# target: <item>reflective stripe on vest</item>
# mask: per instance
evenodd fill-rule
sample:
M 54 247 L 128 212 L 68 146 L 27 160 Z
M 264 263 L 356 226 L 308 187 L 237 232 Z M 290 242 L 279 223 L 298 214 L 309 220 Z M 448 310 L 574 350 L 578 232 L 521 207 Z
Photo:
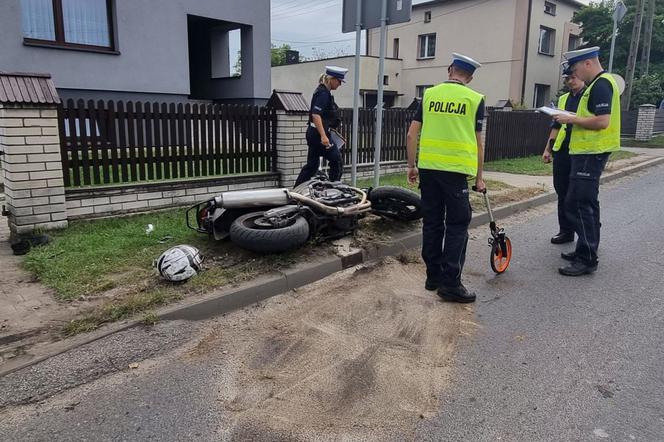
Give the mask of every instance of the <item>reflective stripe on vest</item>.
M 566 136 L 567 130 L 567 125 L 562 123 L 562 127 L 559 130 L 557 135 L 555 141 L 553 148 L 553 151 L 559 151 Z M 557 108 L 563 110 L 565 110 L 567 100 L 571 93 L 568 92 L 560 97 L 558 101 Z
M 461 173 L 466 175 L 473 176 L 477 175 L 477 163 L 476 113 L 484 96 L 463 85 L 456 83 L 442 83 L 425 91 L 422 104 L 423 108 L 423 123 L 419 145 L 418 168 L 429 169 Z
M 575 125 L 571 135 L 570 144 L 570 154 L 597 154 L 611 152 L 620 150 L 620 134 L 621 126 L 620 93 L 617 85 L 612 75 L 603 72 L 585 91 L 580 100 L 577 112 L 577 116 L 582 117 L 591 117 L 596 116 L 588 110 L 588 103 L 591 90 L 599 78 L 604 78 L 609 81 L 613 89 L 613 93 L 609 126 L 605 129 L 601 130 L 592 130 L 583 128 L 579 125 Z

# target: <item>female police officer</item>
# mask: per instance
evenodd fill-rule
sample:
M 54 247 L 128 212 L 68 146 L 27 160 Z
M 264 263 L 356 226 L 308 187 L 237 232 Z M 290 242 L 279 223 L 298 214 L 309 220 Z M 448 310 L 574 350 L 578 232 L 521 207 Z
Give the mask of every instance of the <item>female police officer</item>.
M 307 162 L 301 171 L 294 185 L 294 187 L 312 178 L 320 166 L 320 156 L 326 158 L 329 164 L 329 180 L 338 181 L 342 174 L 342 159 L 338 146 L 330 143 L 330 129 L 338 127 L 340 120 L 337 114 L 337 106 L 330 91 L 336 90 L 344 80 L 347 69 L 334 66 L 326 66 L 326 72 L 321 76 L 320 83 L 314 93 L 312 98 L 306 137 L 308 148 Z

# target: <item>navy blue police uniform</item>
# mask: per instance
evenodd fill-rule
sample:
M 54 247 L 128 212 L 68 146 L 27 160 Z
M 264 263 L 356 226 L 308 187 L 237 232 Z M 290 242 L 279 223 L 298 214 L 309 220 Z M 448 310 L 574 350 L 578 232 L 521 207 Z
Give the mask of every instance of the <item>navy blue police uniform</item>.
M 427 265 L 427 280 L 433 284 L 430 288 L 440 285 L 448 287 L 459 287 L 461 283 L 461 275 L 464 264 L 468 237 L 467 232 L 472 216 L 472 212 L 469 200 L 468 176 L 462 173 L 420 168 L 419 173 L 420 178 L 421 204 L 424 220 L 423 231 L 422 257 Z M 477 109 L 475 128 L 476 132 L 482 132 L 485 109 L 484 99 Z M 423 123 L 423 104 L 420 103 L 412 120 Z M 444 83 L 455 83 L 461 85 L 460 82 L 450 80 Z M 444 252 L 441 246 L 444 242 Z
M 578 241 L 576 254 L 581 255 L 578 249 L 583 249 L 583 256 L 587 255 L 591 257 L 586 263 L 591 266 L 598 264 L 596 252 L 600 241 L 600 205 L 598 197 L 599 193 L 600 178 L 611 153 L 606 153 L 587 155 L 574 155 L 573 161 L 571 161 L 569 186 L 565 206 L 568 220 L 574 225 L 577 232 L 583 229 L 578 226 L 587 226 L 584 230 L 584 241 Z M 596 77 L 594 84 L 589 93 L 588 102 L 588 110 L 595 115 L 611 115 L 613 95 L 613 88 L 608 79 Z M 598 76 L 606 73 L 602 72 Z
M 567 235 L 571 236 L 573 241 L 574 229 L 574 225 L 572 221 L 568 219 L 567 213 L 565 207 L 565 200 L 569 189 L 571 165 L 571 159 L 569 153 L 569 146 L 573 124 L 567 124 L 566 135 L 559 150 L 552 152 L 553 158 L 553 182 L 555 191 L 558 196 L 558 218 L 561 235 Z M 585 88 L 576 94 L 571 91 L 565 105 L 565 110 L 574 113 L 577 111 L 580 100 Z M 552 128 L 560 130 L 563 126 L 555 120 L 552 124 Z
M 342 175 L 343 167 L 341 153 L 339 147 L 334 144 L 325 147 L 322 143 L 320 134 L 314 124 L 313 119 L 313 115 L 319 115 L 322 121 L 325 133 L 330 140 L 330 129 L 335 129 L 339 127 L 340 123 L 340 119 L 338 113 L 338 108 L 330 91 L 324 84 L 320 84 L 316 89 L 312 97 L 309 114 L 308 127 L 306 133 L 306 137 L 308 148 L 307 161 L 297 178 L 294 187 L 312 178 L 318 170 L 320 165 L 320 157 L 324 157 L 327 160 L 329 169 L 329 179 L 332 181 L 339 181 Z M 327 74 L 339 79 L 343 81 L 343 74 L 328 69 Z

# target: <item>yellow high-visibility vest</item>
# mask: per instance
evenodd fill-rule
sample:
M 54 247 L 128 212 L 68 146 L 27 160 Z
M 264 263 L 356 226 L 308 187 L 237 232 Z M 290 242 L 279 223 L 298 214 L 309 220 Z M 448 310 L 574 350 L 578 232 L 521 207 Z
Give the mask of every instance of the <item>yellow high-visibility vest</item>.
M 478 167 L 476 129 L 476 114 L 484 96 L 463 85 L 451 82 L 440 84 L 425 91 L 423 102 L 423 123 L 419 145 L 418 168 L 429 169 L 461 173 L 470 176 L 476 176 Z
M 608 80 L 612 86 L 613 92 L 611 107 L 610 121 L 609 125 L 606 129 L 596 130 L 585 129 L 579 125 L 575 125 L 572 131 L 569 150 L 571 155 L 580 154 L 598 154 L 617 151 L 620 150 L 621 113 L 620 106 L 620 93 L 615 80 L 611 74 L 603 73 L 588 86 L 581 97 L 576 115 L 580 117 L 591 117 L 595 115 L 589 111 L 588 104 L 590 93 L 598 78 L 604 78 Z
M 562 127 L 559 130 L 554 143 L 553 151 L 559 151 L 566 136 L 567 130 L 567 125 L 562 123 Z M 558 101 L 557 108 L 565 111 L 566 102 L 571 93 L 568 92 L 561 96 Z

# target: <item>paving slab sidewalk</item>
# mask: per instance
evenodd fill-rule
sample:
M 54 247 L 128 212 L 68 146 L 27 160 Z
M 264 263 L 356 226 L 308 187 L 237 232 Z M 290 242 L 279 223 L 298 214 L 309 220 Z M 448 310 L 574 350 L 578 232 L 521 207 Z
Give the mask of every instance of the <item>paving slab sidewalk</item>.
M 32 275 L 21 267 L 22 257 L 13 255 L 10 245 L 10 232 L 6 221 L 3 217 L 0 221 L 0 364 L 6 358 L 10 358 L 14 355 L 3 352 L 13 343 L 30 336 L 46 331 L 55 325 L 53 321 L 54 317 L 70 314 L 71 307 L 57 302 L 50 291 L 36 281 Z

